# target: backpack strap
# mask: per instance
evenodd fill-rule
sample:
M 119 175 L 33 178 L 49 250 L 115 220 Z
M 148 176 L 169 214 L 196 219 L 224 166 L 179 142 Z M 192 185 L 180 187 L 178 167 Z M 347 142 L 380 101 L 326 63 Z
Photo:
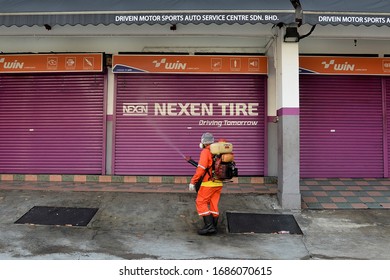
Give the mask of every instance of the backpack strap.
M 195 189 L 197 193 L 198 192 L 200 188 L 204 178 L 207 172 L 209 172 L 209 168 L 207 168 L 203 174 L 196 183 L 195 185 Z

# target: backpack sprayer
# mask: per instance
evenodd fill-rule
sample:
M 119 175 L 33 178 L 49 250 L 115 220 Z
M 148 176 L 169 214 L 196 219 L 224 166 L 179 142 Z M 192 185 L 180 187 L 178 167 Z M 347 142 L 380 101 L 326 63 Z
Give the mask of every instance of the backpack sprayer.
M 213 179 L 218 180 L 224 181 L 226 180 L 230 180 L 234 177 L 238 177 L 238 169 L 237 169 L 234 161 L 233 146 L 231 143 L 225 142 L 218 142 L 210 144 L 210 150 L 213 157 L 212 174 Z M 190 157 L 185 157 L 185 160 L 196 168 L 199 164 Z

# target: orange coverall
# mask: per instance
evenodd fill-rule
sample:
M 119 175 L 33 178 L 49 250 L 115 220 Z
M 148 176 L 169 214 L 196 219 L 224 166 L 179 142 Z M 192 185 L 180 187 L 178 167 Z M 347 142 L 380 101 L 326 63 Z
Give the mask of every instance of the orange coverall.
M 202 149 L 196 170 L 195 174 L 191 179 L 191 184 L 195 184 L 202 176 L 206 171 L 206 174 L 203 180 L 200 188 L 197 195 L 196 202 L 196 208 L 199 215 L 202 216 L 212 215 L 217 218 L 219 215 L 218 205 L 223 185 L 222 181 L 217 180 L 213 180 L 211 176 L 212 172 L 212 166 L 213 162 L 212 155 L 210 151 L 210 145 L 209 145 Z

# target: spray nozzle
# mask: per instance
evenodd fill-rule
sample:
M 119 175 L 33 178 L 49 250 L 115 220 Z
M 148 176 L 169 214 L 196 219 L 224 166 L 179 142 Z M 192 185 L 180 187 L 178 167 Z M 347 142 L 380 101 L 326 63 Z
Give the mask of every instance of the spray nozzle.
M 185 157 L 186 161 L 192 165 L 196 167 L 198 166 L 198 163 L 189 156 Z
M 187 161 L 190 161 L 191 159 L 191 157 L 189 156 L 184 156 L 183 154 L 183 158 Z

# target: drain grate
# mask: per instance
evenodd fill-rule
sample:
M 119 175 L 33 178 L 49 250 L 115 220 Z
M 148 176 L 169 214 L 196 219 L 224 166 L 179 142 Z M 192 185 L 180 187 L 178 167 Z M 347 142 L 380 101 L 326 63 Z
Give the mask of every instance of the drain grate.
M 228 231 L 231 233 L 280 233 L 299 234 L 303 234 L 300 228 L 293 215 L 279 214 L 266 214 L 244 213 L 227 212 Z
M 50 225 L 73 226 L 86 226 L 97 212 L 99 208 L 86 208 L 64 207 L 35 206 L 32 208 L 14 223 L 16 224 L 31 224 Z

